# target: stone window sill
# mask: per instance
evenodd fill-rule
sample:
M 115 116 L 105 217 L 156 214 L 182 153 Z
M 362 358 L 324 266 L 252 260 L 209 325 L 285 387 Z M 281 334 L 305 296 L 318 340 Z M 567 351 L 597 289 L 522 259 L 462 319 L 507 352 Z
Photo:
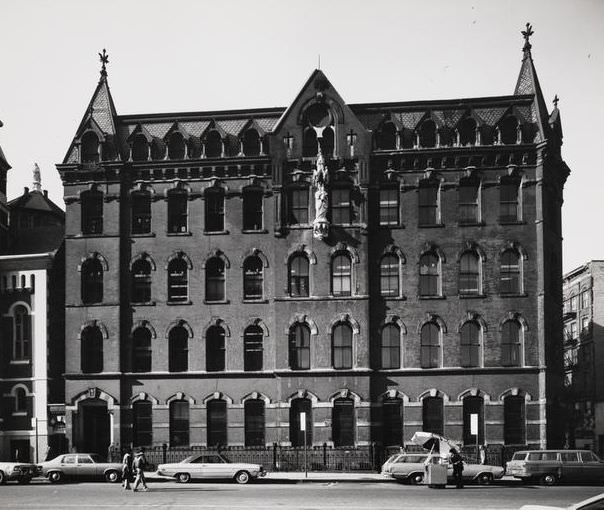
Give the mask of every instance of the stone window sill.
M 204 231 L 203 234 L 206 235 L 228 235 L 230 231 L 226 230 L 222 230 L 220 231 Z
M 459 294 L 459 298 L 462 299 L 481 299 L 486 298 L 486 295 L 484 294 L 473 294 L 467 293 L 469 294 Z
M 446 299 L 446 296 L 441 295 L 437 296 L 424 296 L 420 295 L 419 297 L 418 295 L 418 299 L 423 300 L 442 300 Z
M 154 232 L 151 232 L 147 233 L 131 233 L 131 237 L 136 238 L 149 238 L 156 237 L 156 235 Z
M 243 303 L 247 304 L 250 303 L 266 303 L 270 302 L 266 299 L 243 299 L 242 302 Z
M 168 301 L 167 300 L 166 305 L 170 306 L 187 305 L 192 305 L 192 301 L 191 300 L 187 300 L 185 301 Z
M 230 302 L 230 300 L 225 300 L 203 300 L 204 305 L 205 304 L 212 305 L 218 305 L 229 304 Z
M 444 228 L 446 224 L 442 223 L 438 223 L 436 224 L 418 224 L 418 228 Z
M 134 306 L 140 307 L 141 306 L 156 306 L 156 302 L 154 301 L 149 301 L 147 302 L 131 302 L 131 305 Z
M 243 235 L 244 234 L 267 234 L 268 232 L 269 231 L 265 229 L 253 230 L 245 230 L 246 229 L 242 230 Z
M 183 237 L 192 236 L 192 233 L 188 231 L 184 232 L 166 232 L 166 235 L 169 237 Z

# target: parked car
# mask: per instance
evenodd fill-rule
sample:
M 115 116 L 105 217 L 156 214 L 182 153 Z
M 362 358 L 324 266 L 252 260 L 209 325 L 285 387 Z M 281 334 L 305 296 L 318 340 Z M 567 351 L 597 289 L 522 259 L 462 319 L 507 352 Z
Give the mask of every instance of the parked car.
M 571 482 L 580 483 L 604 481 L 604 462 L 592 452 L 587 450 L 564 450 L 537 450 L 517 451 L 506 465 L 506 473 L 524 481 L 538 480 L 545 485 L 554 485 L 559 482 Z
M 520 508 L 520 510 L 604 510 L 604 493 L 599 495 L 595 496 L 579 502 L 566 507 L 538 505 L 525 505 Z
M 389 476 L 398 480 L 418 484 L 422 483 L 424 479 L 426 463 L 431 454 L 427 453 L 405 453 L 392 455 L 384 464 L 382 468 L 382 474 Z M 464 463 L 463 477 L 465 481 L 475 481 L 482 484 L 490 484 L 493 480 L 502 478 L 504 474 L 504 468 L 499 466 L 486 465 L 480 464 Z M 448 478 L 453 480 L 453 471 L 452 466 L 448 466 Z
M 33 477 L 39 473 L 39 467 L 35 464 L 16 462 L 0 462 L 0 485 L 8 481 L 13 480 L 23 484 L 29 483 Z
M 160 464 L 156 472 L 161 476 L 172 477 L 181 483 L 187 483 L 192 479 L 231 479 L 240 484 L 245 484 L 254 479 L 265 476 L 266 472 L 261 464 L 233 463 L 220 454 L 214 453 L 203 453 L 190 456 L 179 463 Z
M 41 464 L 41 472 L 42 476 L 47 477 L 51 483 L 57 483 L 69 480 L 85 479 L 94 480 L 104 480 L 112 483 L 119 482 L 121 478 L 122 463 L 106 463 L 98 454 L 78 453 L 76 454 L 63 454 Z

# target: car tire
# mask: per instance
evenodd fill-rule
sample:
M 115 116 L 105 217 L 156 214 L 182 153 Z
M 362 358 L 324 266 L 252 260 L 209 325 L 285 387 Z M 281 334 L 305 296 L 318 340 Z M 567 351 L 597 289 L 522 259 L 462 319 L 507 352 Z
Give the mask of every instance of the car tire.
M 3 471 L 0 470 L 0 484 L 4 484 L 6 481 L 6 476 Z
M 53 471 L 49 473 L 48 474 L 48 480 L 52 483 L 59 483 L 63 481 L 64 477 L 62 473 L 58 471 Z
M 239 484 L 248 484 L 251 479 L 250 474 L 246 471 L 241 471 L 237 472 L 234 477 L 234 481 Z
M 477 478 L 479 484 L 484 485 L 490 485 L 493 481 L 493 477 L 491 473 L 480 473 Z
M 177 473 L 179 474 L 175 475 L 176 481 L 179 483 L 189 483 L 191 479 L 191 477 L 189 473 Z
M 424 477 L 423 473 L 414 473 L 410 475 L 408 479 L 410 483 L 414 485 L 418 485 L 423 483 Z
M 540 480 L 543 485 L 550 486 L 556 485 L 558 481 L 558 479 L 556 475 L 551 473 L 547 473 L 547 474 L 542 475 Z
M 110 483 L 116 483 L 120 481 L 120 476 L 118 472 L 114 470 L 112 470 L 105 473 L 105 480 Z

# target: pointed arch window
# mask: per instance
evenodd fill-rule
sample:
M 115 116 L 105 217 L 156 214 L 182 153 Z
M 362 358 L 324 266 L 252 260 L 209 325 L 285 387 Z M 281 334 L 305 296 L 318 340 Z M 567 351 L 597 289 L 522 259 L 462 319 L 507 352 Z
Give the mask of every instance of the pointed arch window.
M 444 409 L 442 397 L 427 397 L 423 399 L 422 406 L 423 431 L 442 435 L 444 431 Z
M 178 132 L 174 132 L 170 137 L 168 144 L 168 157 L 171 159 L 176 159 L 181 160 L 185 158 L 186 150 L 186 146 L 184 138 L 182 134 Z
M 292 326 L 289 331 L 289 367 L 293 370 L 306 370 L 310 369 L 310 330 L 307 325 L 297 323 Z
M 462 326 L 460 330 L 461 358 L 461 366 L 466 367 L 480 367 L 481 329 L 479 325 L 476 321 L 467 321 Z
M 419 269 L 420 269 L 419 282 L 420 284 L 419 293 L 421 297 L 439 296 L 441 291 L 440 258 L 437 253 L 432 251 L 422 255 L 420 258 Z
M 225 301 L 225 264 L 223 260 L 218 257 L 212 257 L 207 261 L 205 270 L 206 276 L 206 301 L 210 302 L 215 301 Z
M 436 125 L 434 121 L 430 120 L 425 120 L 421 125 L 419 129 L 419 141 L 420 147 L 425 148 L 430 148 L 436 146 Z
M 346 187 L 344 188 L 333 188 L 331 191 L 331 199 L 330 203 L 331 207 L 331 220 L 334 225 L 349 225 L 352 221 L 352 207 L 351 192 L 350 188 Z
M 400 330 L 399 326 L 395 324 L 387 324 L 382 328 L 381 335 L 381 367 L 384 369 L 398 369 L 401 365 L 401 353 Z
M 351 369 L 353 366 L 353 335 L 352 328 L 347 323 L 339 323 L 334 326 L 332 333 L 332 365 L 334 369 Z
M 168 204 L 168 233 L 184 233 L 188 231 L 188 194 L 186 190 L 182 189 L 172 189 L 167 192 Z
M 137 134 L 134 138 L 132 145 L 132 161 L 147 161 L 149 157 L 149 144 L 145 136 L 141 134 Z
M 347 398 L 339 398 L 334 401 L 332 413 L 332 436 L 335 447 L 343 447 L 354 446 L 355 442 L 355 417 L 354 400 Z
M 220 232 L 224 231 L 224 216 L 225 212 L 224 195 L 224 191 L 221 187 L 217 189 L 207 189 L 204 194 L 205 200 L 205 232 Z
M 188 266 L 187 262 L 184 258 L 179 256 L 172 259 L 168 265 L 168 302 L 186 302 L 188 299 Z
M 86 304 L 101 303 L 103 300 L 103 267 L 101 261 L 96 257 L 85 260 L 81 267 L 81 298 L 83 303 Z
M 379 222 L 380 226 L 399 226 L 399 192 L 397 188 L 382 188 L 379 193 Z
M 397 132 L 396 127 L 393 122 L 385 122 L 382 126 L 380 130 L 378 131 L 376 143 L 378 149 L 383 150 L 396 150 L 397 146 Z
M 522 291 L 522 279 L 520 258 L 520 254 L 514 249 L 506 249 L 501 256 L 500 279 L 500 292 L 503 294 L 520 294 Z
M 244 300 L 259 300 L 263 299 L 263 263 L 259 256 L 251 256 L 246 258 L 243 268 L 244 276 Z
M 400 292 L 399 288 L 400 270 L 400 258 L 395 254 L 385 254 L 380 261 L 380 287 L 381 295 L 387 297 L 398 297 Z
M 131 194 L 132 211 L 131 216 L 131 230 L 133 234 L 146 234 L 151 232 L 151 194 L 147 191 L 136 191 Z
M 263 368 L 263 332 L 261 326 L 248 326 L 244 332 L 244 371 L 261 371 Z
M 318 143 L 316 131 L 311 127 L 306 128 L 303 134 L 303 148 L 302 146 L 303 157 L 316 157 L 318 153 Z
M 471 435 L 471 414 L 478 414 L 478 444 L 484 444 L 484 404 L 483 397 L 479 396 L 468 396 L 463 399 L 463 441 L 465 445 L 475 445 L 477 441 L 476 435 Z
M 515 178 L 502 178 L 499 185 L 500 195 L 500 223 L 513 223 L 521 221 L 520 210 L 520 181 Z
M 153 442 L 152 411 L 152 402 L 144 400 L 140 400 L 133 403 L 132 407 L 133 415 L 133 446 L 137 447 L 144 446 L 151 446 Z
M 131 288 L 132 302 L 137 303 L 146 303 L 151 301 L 151 263 L 147 260 L 143 258 L 139 258 L 132 264 L 131 275 Z
M 184 372 L 188 371 L 188 331 L 182 326 L 175 326 L 170 330 L 168 339 L 169 343 L 169 372 Z
M 501 143 L 504 144 L 518 144 L 518 139 L 519 123 L 515 116 L 509 115 L 504 118 L 500 123 L 498 127 L 499 127 Z
M 441 358 L 440 354 L 441 346 L 441 331 L 439 325 L 433 322 L 428 322 L 421 327 L 421 368 L 438 368 L 441 363 Z
M 245 446 L 265 446 L 265 402 L 260 399 L 247 399 L 244 404 L 244 424 Z
M 329 126 L 324 128 L 323 133 L 322 131 L 321 146 L 322 152 L 325 158 L 332 158 L 334 153 L 334 131 L 332 127 Z
M 398 398 L 388 398 L 383 400 L 382 409 L 382 415 L 383 429 L 382 433 L 384 446 L 403 446 L 403 401 Z
M 507 445 L 524 445 L 526 442 L 526 424 L 525 397 L 518 395 L 509 395 L 504 398 L 504 443 Z
M 289 295 L 292 297 L 309 297 L 309 261 L 306 254 L 297 254 L 290 258 L 288 270 L 289 274 Z
M 25 306 L 19 305 L 14 308 L 13 325 L 13 360 L 28 360 L 31 356 L 32 329 L 31 324 L 31 316 Z
M 219 326 L 212 326 L 207 330 L 206 337 L 206 372 L 219 372 L 225 370 L 225 332 L 223 328 Z
M 469 145 L 475 145 L 477 142 L 477 129 L 478 129 L 476 121 L 472 118 L 466 118 L 460 123 L 459 130 L 459 137 L 460 145 L 464 146 Z
M 246 156 L 256 156 L 260 155 L 261 151 L 261 140 L 257 130 L 252 128 L 245 131 L 243 135 L 242 143 L 243 153 Z
M 508 320 L 503 323 L 501 332 L 502 344 L 502 366 L 521 366 L 521 353 L 522 325 L 516 320 Z
M 152 368 L 152 335 L 148 328 L 144 327 L 140 327 L 135 329 L 132 335 L 132 371 L 138 373 L 151 372 Z
M 263 227 L 263 193 L 262 189 L 246 188 L 243 192 L 243 230 L 248 231 L 260 231 Z
M 103 371 L 103 336 L 99 327 L 95 326 L 89 326 L 84 328 L 81 334 L 81 371 L 84 373 L 99 373 Z
M 288 197 L 288 224 L 292 225 L 307 224 L 309 223 L 309 191 L 307 186 L 302 188 L 293 188 L 289 190 Z
M 420 182 L 418 201 L 418 222 L 419 226 L 429 226 L 438 225 L 440 222 L 440 188 L 438 183 L 434 181 L 428 181 L 424 180 Z
M 312 404 L 310 399 L 306 398 L 298 398 L 292 400 L 290 406 L 289 424 L 290 428 L 290 442 L 293 447 L 300 447 L 305 445 L 304 434 L 306 433 L 306 445 L 312 445 L 313 433 L 313 427 Z M 301 413 L 304 413 L 305 419 L 305 432 L 302 429 L 300 422 Z
M 170 447 L 189 446 L 189 402 L 185 400 L 174 400 L 170 402 L 169 411 L 169 423 Z
M 459 223 L 463 225 L 470 225 L 480 223 L 480 192 L 479 194 L 480 186 L 479 181 L 472 179 L 461 179 L 458 194 L 458 215 Z
M 88 131 L 82 138 L 81 145 L 82 149 L 82 163 L 96 163 L 100 161 L 99 147 L 100 145 L 98 136 L 94 132 Z
M 220 134 L 217 130 L 212 130 L 208 133 L 205 144 L 205 154 L 207 158 L 218 158 L 222 157 L 223 151 L 223 143 L 222 138 Z
M 352 265 L 350 256 L 346 253 L 339 252 L 332 259 L 331 269 L 332 285 L 332 295 L 337 296 L 350 296 L 352 287 Z
M 81 230 L 83 235 L 90 235 L 101 234 L 103 231 L 103 192 L 96 190 L 89 190 L 81 193 Z
M 459 295 L 479 295 L 481 291 L 480 258 L 476 251 L 466 251 L 460 256 L 459 277 Z
M 227 404 L 225 400 L 217 399 L 208 401 L 207 406 L 207 423 L 208 447 L 214 447 L 227 445 Z

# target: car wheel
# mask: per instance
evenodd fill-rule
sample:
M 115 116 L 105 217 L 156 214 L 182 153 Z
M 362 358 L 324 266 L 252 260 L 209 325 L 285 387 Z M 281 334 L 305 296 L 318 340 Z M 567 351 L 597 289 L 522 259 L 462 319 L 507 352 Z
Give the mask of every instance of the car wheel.
M 51 483 L 59 483 L 63 481 L 63 475 L 61 472 L 56 471 L 48 473 L 48 478 Z
M 549 486 L 557 485 L 556 484 L 558 481 L 557 476 L 554 474 L 549 473 L 551 474 L 546 474 L 542 475 L 541 479 L 541 483 L 544 485 Z
M 177 474 L 175 478 L 176 478 L 177 482 L 182 483 L 188 483 L 191 479 L 191 477 L 189 473 L 181 473 Z
M 250 480 L 250 476 L 248 472 L 246 471 L 241 471 L 237 472 L 234 478 L 235 482 L 239 484 L 247 484 Z
M 114 483 L 118 482 L 120 478 L 118 472 L 114 470 L 112 470 L 105 473 L 105 477 L 106 481 L 110 483 Z
M 480 473 L 478 477 L 478 483 L 482 485 L 488 485 L 492 483 L 493 479 L 493 477 L 491 473 Z
M 421 473 L 415 473 L 409 476 L 409 478 L 410 483 L 414 485 L 418 485 L 422 483 L 424 479 L 424 475 Z
M 4 484 L 6 481 L 6 477 L 3 471 L 0 470 L 0 484 Z

